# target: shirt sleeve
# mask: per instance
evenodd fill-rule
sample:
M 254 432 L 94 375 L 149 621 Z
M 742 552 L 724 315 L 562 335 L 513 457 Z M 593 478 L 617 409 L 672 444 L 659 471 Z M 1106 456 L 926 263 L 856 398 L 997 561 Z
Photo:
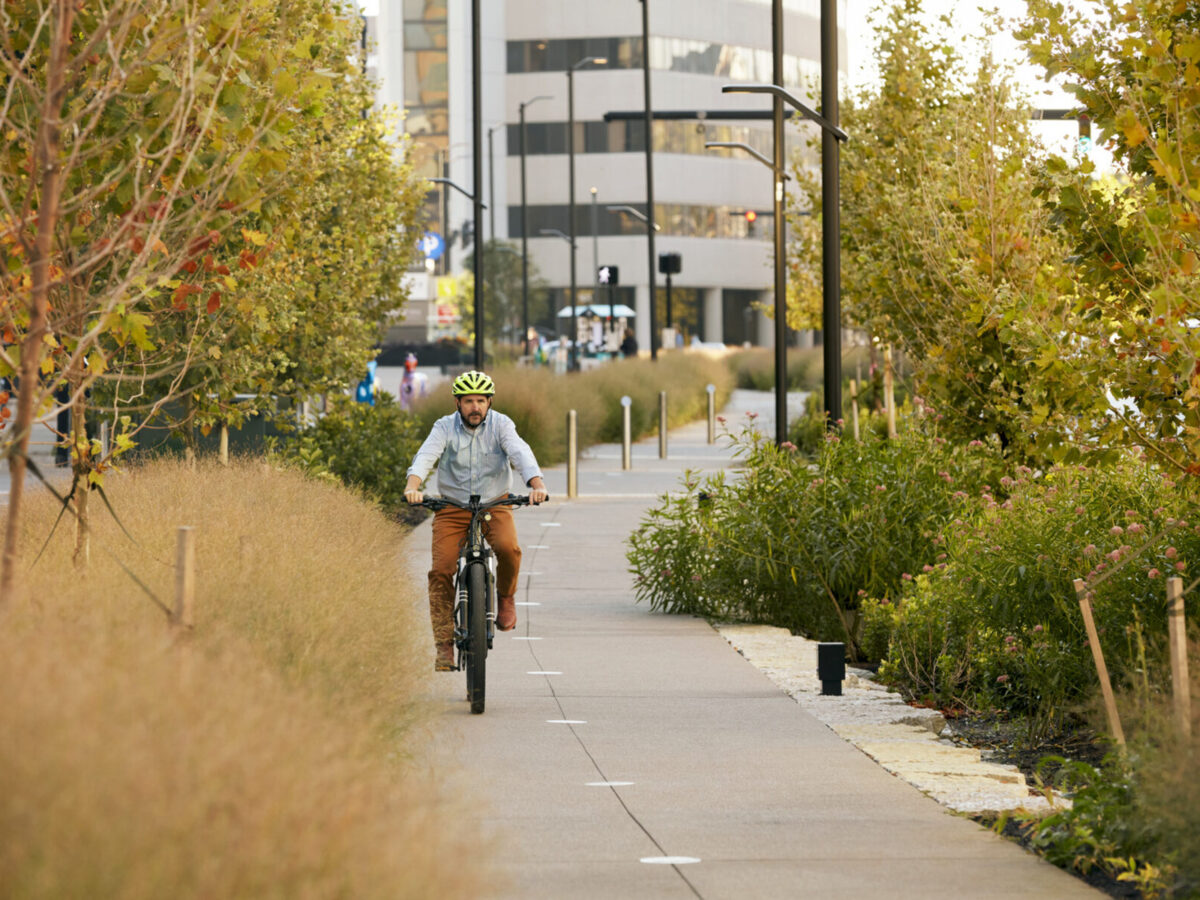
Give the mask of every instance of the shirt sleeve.
M 528 444 L 519 436 L 511 419 L 506 416 L 498 422 L 500 426 L 498 430 L 499 442 L 506 456 L 521 478 L 523 484 L 527 486 L 532 479 L 542 475 L 534 454 Z
M 410 476 L 416 475 L 424 483 L 442 455 L 446 447 L 449 436 L 446 420 L 443 418 L 436 421 L 430 433 L 417 452 L 406 474 Z

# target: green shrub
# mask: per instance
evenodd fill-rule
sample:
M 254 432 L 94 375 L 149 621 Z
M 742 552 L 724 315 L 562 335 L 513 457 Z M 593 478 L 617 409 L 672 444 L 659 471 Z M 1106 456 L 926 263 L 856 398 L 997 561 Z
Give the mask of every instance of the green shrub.
M 1111 754 L 1099 768 L 1086 763 L 1047 756 L 1038 768 L 1051 767 L 1057 771 L 1050 785 L 1071 799 L 1071 805 L 1044 817 L 1029 816 L 1022 819 L 1030 847 L 1055 865 L 1085 875 L 1096 869 L 1118 880 L 1136 883 L 1142 897 L 1162 897 L 1172 878 L 1174 866 L 1162 864 L 1162 830 L 1144 817 L 1139 780 L 1135 770 L 1125 758 Z M 1195 896 L 1188 891 L 1180 896 Z M 1161 860 L 1157 866 L 1150 860 Z
M 403 498 L 407 469 L 427 432 L 414 417 L 404 412 L 389 394 L 379 394 L 373 406 L 342 396 L 332 397 L 329 409 L 314 425 L 274 444 L 273 449 L 278 456 L 296 463 L 311 475 L 330 475 L 377 501 L 385 512 L 393 516 L 404 516 L 407 506 Z
M 1001 487 L 1012 492 L 1003 501 L 986 492 L 973 499 L 971 508 L 949 523 L 940 539 L 945 557 L 906 589 L 898 610 L 887 613 L 894 633 L 882 675 L 917 696 L 935 695 L 941 702 L 1000 707 L 1029 716 L 1035 734 L 1056 729 L 1094 691 L 1096 676 L 1073 584 L 1075 577 L 1085 579 L 1110 673 L 1118 683 L 1138 667 L 1138 651 L 1131 636 L 1143 627 L 1150 634 L 1166 633 L 1164 574 L 1186 570 L 1185 560 L 1200 557 L 1200 534 L 1182 515 L 1189 507 L 1167 482 L 1137 462 L 1101 469 L 1061 468 L 1038 478 L 1022 467 L 1016 479 L 1002 479 Z
M 857 651 L 861 637 L 859 610 L 864 597 L 896 597 L 904 580 L 936 559 L 938 529 L 958 510 L 967 491 L 976 491 L 994 464 L 990 453 L 955 447 L 915 426 L 892 442 L 867 435 L 860 443 L 829 435 L 816 462 L 810 464 L 787 445 L 781 449 L 747 429 L 736 442 L 746 468 L 736 481 L 714 476 L 701 483 L 689 478 L 685 495 L 667 499 L 645 519 L 631 537 L 628 558 L 637 578 L 637 595 L 656 609 L 772 623 L 823 640 L 844 640 Z M 688 548 L 684 559 L 662 560 L 680 546 Z

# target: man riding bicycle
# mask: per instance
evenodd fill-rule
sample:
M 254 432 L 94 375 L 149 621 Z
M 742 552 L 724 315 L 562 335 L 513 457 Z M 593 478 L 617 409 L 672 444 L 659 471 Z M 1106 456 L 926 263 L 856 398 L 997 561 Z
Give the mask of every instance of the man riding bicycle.
M 484 372 L 469 371 L 456 378 L 451 387 L 458 411 L 438 419 L 408 468 L 405 498 L 412 505 L 423 501 L 422 485 L 434 467 L 438 466 L 438 486 L 443 496 L 465 504 L 473 494 L 488 500 L 508 494 L 514 467 L 529 490 L 530 503 L 538 504 L 549 498 L 535 456 L 526 442 L 520 438 L 511 418 L 490 409 L 496 386 Z M 454 670 L 453 582 L 459 551 L 467 535 L 472 514 L 466 510 L 447 508 L 435 512 L 432 542 L 432 564 L 428 576 L 430 612 L 437 654 L 435 668 L 439 671 Z M 495 625 L 499 631 L 511 631 L 516 625 L 515 599 L 521 556 L 510 508 L 496 507 L 484 523 L 484 536 L 496 555 L 498 606 Z

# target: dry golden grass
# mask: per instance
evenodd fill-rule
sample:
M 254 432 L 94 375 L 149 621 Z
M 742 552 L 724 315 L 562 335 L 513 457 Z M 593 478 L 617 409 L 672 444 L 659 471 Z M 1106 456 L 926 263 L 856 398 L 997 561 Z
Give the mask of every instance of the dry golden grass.
M 493 371 L 497 386 L 495 408 L 513 419 L 521 436 L 529 443 L 542 467 L 560 463 L 566 456 L 566 413 L 573 408 L 577 414 L 577 437 L 581 448 L 600 442 L 619 442 L 622 437 L 621 396 L 631 396 L 631 426 L 635 439 L 654 432 L 658 425 L 658 391 L 668 391 L 668 413 L 670 428 L 704 417 L 707 403 L 706 385 L 714 383 L 718 410 L 725 403 L 733 386 L 733 374 L 723 360 L 699 352 L 666 352 L 655 363 L 647 359 L 618 360 L 574 375 L 556 375 L 546 368 L 514 367 Z M 435 419 L 455 409 L 448 390 L 425 399 L 416 411 L 426 429 Z
M 94 503 L 96 544 L 86 576 L 75 575 L 69 560 L 72 530 L 65 526 L 24 582 L 24 595 L 0 626 L 0 893 L 14 897 L 452 897 L 478 893 L 486 873 L 477 858 L 478 835 L 460 830 L 463 818 L 443 788 L 429 782 L 420 723 L 432 653 L 422 585 L 403 582 L 399 529 L 342 489 L 248 462 L 226 469 L 161 462 L 109 480 L 112 502 L 139 544 L 123 537 L 109 515 Z M 184 646 L 170 644 L 163 614 L 97 545 L 108 545 L 168 604 L 172 595 L 175 526 L 197 527 L 196 630 Z M 53 499 L 35 494 L 24 524 L 26 560 L 31 560 L 54 519 Z

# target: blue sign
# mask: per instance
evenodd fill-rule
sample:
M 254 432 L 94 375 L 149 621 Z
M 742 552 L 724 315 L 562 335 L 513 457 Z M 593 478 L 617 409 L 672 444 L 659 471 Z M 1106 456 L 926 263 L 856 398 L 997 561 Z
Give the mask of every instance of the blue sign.
M 418 240 L 418 247 L 427 259 L 437 260 L 445 253 L 445 242 L 442 236 L 435 232 L 427 232 Z

